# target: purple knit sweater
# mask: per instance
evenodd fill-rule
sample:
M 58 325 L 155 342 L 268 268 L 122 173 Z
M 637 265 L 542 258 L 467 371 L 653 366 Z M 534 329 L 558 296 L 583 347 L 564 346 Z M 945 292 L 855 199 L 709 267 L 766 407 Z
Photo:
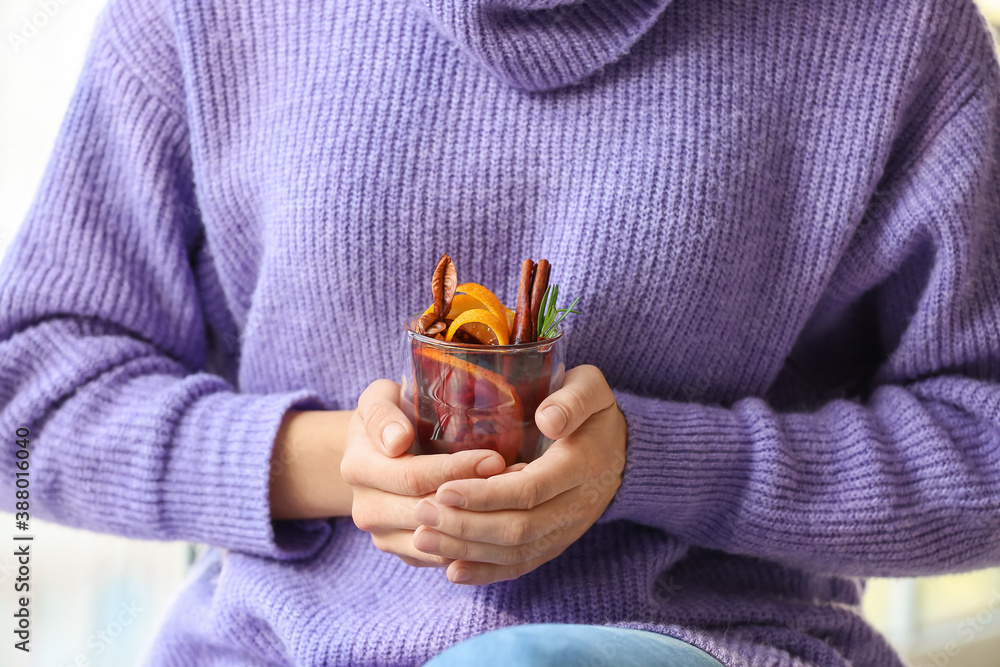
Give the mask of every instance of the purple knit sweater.
M 1000 563 L 1000 77 L 986 25 L 969 0 L 576 0 L 407 0 L 239 2 L 220 0 L 113 0 L 104 12 L 37 198 L 0 268 L 0 433 L 10 462 L 16 427 L 31 428 L 32 515 L 90 529 L 144 538 L 189 540 L 217 546 L 199 563 L 150 649 L 150 665 L 415 665 L 466 637 L 509 624 L 558 621 L 650 628 L 694 643 L 728 665 L 898 666 L 898 657 L 858 614 L 862 576 L 949 573 Z M 371 380 L 399 377 L 401 318 L 428 302 L 428 270 L 447 250 L 464 278 L 486 284 L 513 303 L 521 259 L 546 256 L 565 292 L 580 296 L 584 314 L 567 319 L 568 366 L 592 362 L 605 372 L 628 422 L 624 483 L 602 519 L 563 555 L 518 580 L 477 587 L 452 585 L 438 568 L 415 569 L 378 550 L 350 519 L 271 522 L 267 503 L 271 447 L 288 408 L 350 409 Z M 13 510 L 13 474 L 0 475 L 1 506 Z

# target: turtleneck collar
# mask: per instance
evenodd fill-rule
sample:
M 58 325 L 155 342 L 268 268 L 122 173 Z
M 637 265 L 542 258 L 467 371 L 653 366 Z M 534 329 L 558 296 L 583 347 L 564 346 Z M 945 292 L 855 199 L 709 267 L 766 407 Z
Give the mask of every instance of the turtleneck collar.
M 622 57 L 653 24 L 671 0 L 411 0 L 423 8 L 440 31 L 456 43 L 463 52 L 510 86 L 528 91 L 549 90 L 574 84 Z

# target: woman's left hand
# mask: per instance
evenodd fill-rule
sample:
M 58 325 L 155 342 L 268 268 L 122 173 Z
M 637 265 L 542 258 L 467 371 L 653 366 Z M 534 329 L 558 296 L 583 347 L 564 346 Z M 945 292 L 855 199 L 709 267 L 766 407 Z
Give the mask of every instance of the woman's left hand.
M 413 546 L 420 551 L 455 560 L 447 568 L 447 576 L 453 583 L 484 584 L 517 578 L 559 555 L 590 528 L 605 511 L 620 486 L 625 460 L 627 425 L 603 373 L 595 366 L 583 365 L 567 371 L 563 387 L 544 399 L 534 416 L 540 431 L 555 441 L 542 456 L 518 470 L 489 478 L 450 481 L 440 486 L 433 500 L 424 498 L 415 508 L 415 518 L 422 525 L 413 533 Z

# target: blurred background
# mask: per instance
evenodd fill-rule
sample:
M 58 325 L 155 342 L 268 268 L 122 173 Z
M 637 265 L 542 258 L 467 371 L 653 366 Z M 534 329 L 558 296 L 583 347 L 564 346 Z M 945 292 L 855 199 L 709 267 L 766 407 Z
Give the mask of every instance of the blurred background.
M 14 650 L 6 638 L 0 646 L 0 665 L 44 667 L 122 666 L 134 664 L 180 585 L 193 556 L 193 547 L 184 543 L 143 542 L 85 532 L 32 520 L 35 538 L 32 565 L 32 652 L 28 656 Z M 29 208 L 79 73 L 94 22 L 106 0 L 4 0 L 0 5 L 0 101 L 0 251 L 2 256 Z M 915 667 L 1000 667 L 1000 569 L 952 576 L 916 579 L 869 579 L 865 600 L 865 613 Z M 13 555 L 6 549 L 0 557 L 0 618 L 10 619 L 14 609 L 13 579 L 17 573 Z M 1000 0 L 978 0 L 981 10 L 993 26 L 1000 26 Z M 0 512 L 0 525 L 11 525 L 14 517 Z

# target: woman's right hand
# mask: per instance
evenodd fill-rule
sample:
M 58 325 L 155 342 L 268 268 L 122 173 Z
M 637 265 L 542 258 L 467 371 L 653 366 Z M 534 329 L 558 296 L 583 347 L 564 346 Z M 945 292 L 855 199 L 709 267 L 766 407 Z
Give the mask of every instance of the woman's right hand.
M 491 450 L 472 450 L 449 454 L 415 456 L 408 453 L 414 438 L 413 426 L 399 407 L 400 384 L 389 380 L 377 380 L 367 387 L 360 397 L 347 429 L 347 442 L 340 470 L 343 479 L 353 490 L 352 517 L 357 527 L 371 534 L 374 545 L 382 551 L 395 555 L 411 566 L 448 566 L 452 560 L 420 552 L 413 545 L 413 533 L 420 525 L 414 518 L 415 507 L 421 499 L 434 496 L 438 487 L 447 481 L 474 478 L 486 478 L 506 471 L 503 456 Z

